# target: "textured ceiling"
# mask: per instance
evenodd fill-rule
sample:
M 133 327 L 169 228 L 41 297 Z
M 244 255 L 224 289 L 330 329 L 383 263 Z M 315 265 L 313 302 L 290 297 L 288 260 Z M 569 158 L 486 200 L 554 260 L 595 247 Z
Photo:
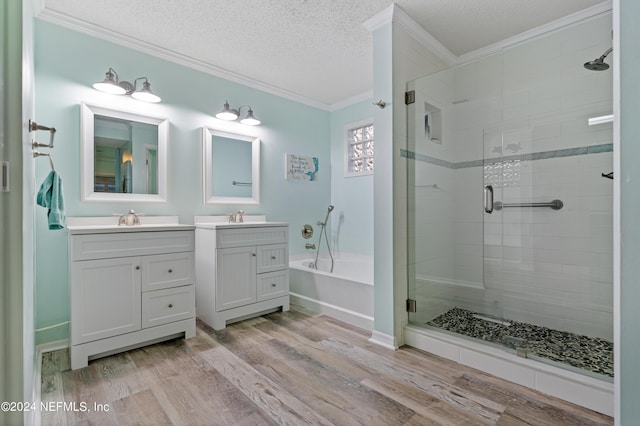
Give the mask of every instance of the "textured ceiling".
M 44 0 L 43 18 L 74 27 L 95 28 L 100 32 L 111 32 L 195 59 L 216 69 L 223 69 L 237 76 L 327 106 L 367 93 L 372 88 L 372 37 L 361 23 L 391 5 L 391 0 L 84 0 Z M 458 56 L 500 41 L 600 3 L 603 0 L 399 0 L 395 3 L 450 51 Z

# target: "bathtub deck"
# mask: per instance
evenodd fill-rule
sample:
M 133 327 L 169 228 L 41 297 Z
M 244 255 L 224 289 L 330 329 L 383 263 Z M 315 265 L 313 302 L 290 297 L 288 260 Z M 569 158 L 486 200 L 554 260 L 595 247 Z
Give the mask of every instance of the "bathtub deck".
M 300 424 L 377 424 L 386 425 L 419 424 L 429 425 L 450 424 L 576 425 L 581 424 L 604 425 L 614 424 L 611 418 L 410 347 L 393 351 L 368 343 L 371 333 L 325 316 L 313 316 L 297 311 L 271 314 L 231 325 L 217 333 L 199 321 L 196 337 L 188 340 L 178 339 L 92 361 L 85 369 L 69 371 L 68 349 L 43 354 L 41 401 L 82 401 L 92 408 L 94 403 L 109 405 L 109 412 L 61 410 L 42 413 L 42 424 Z

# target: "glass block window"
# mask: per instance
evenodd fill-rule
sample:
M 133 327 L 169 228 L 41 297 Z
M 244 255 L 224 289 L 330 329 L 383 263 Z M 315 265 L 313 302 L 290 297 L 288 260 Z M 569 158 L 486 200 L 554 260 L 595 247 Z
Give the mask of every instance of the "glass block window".
M 374 169 L 374 126 L 370 121 L 364 124 L 358 123 L 351 126 L 347 126 L 345 148 L 345 176 L 352 176 L 372 174 Z

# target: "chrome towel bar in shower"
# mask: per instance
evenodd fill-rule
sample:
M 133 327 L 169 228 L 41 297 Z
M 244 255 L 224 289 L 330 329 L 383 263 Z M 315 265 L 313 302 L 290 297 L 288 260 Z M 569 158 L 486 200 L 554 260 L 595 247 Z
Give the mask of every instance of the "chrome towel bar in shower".
M 492 185 L 485 185 L 484 190 L 484 209 L 486 213 L 491 213 L 495 210 L 500 210 L 504 208 L 518 207 L 521 208 L 548 207 L 554 210 L 559 210 L 563 208 L 564 204 L 561 200 L 557 199 L 547 202 L 514 203 L 504 203 L 500 201 L 494 201 L 494 191 Z
M 493 206 L 495 210 L 501 210 L 502 208 L 519 207 L 525 207 L 523 208 L 532 207 L 548 207 L 554 210 L 561 210 L 564 204 L 560 199 L 556 199 L 549 202 L 544 202 L 522 203 L 505 203 L 498 201 L 494 202 Z

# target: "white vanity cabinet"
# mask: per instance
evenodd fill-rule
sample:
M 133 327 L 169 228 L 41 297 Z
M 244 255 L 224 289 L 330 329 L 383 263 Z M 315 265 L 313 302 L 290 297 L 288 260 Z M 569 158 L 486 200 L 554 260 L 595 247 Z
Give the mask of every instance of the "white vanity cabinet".
M 71 310 L 71 369 L 86 367 L 90 357 L 104 356 L 183 335 L 187 338 L 195 336 L 195 271 L 194 248 L 195 242 L 194 227 L 184 225 L 165 230 L 161 227 L 135 230 L 130 227 L 97 229 L 69 226 L 69 259 Z
M 289 311 L 288 231 L 288 224 L 272 222 L 249 224 L 200 224 L 196 222 L 196 316 L 217 330 L 225 329 L 228 320 L 240 320 L 279 309 Z

